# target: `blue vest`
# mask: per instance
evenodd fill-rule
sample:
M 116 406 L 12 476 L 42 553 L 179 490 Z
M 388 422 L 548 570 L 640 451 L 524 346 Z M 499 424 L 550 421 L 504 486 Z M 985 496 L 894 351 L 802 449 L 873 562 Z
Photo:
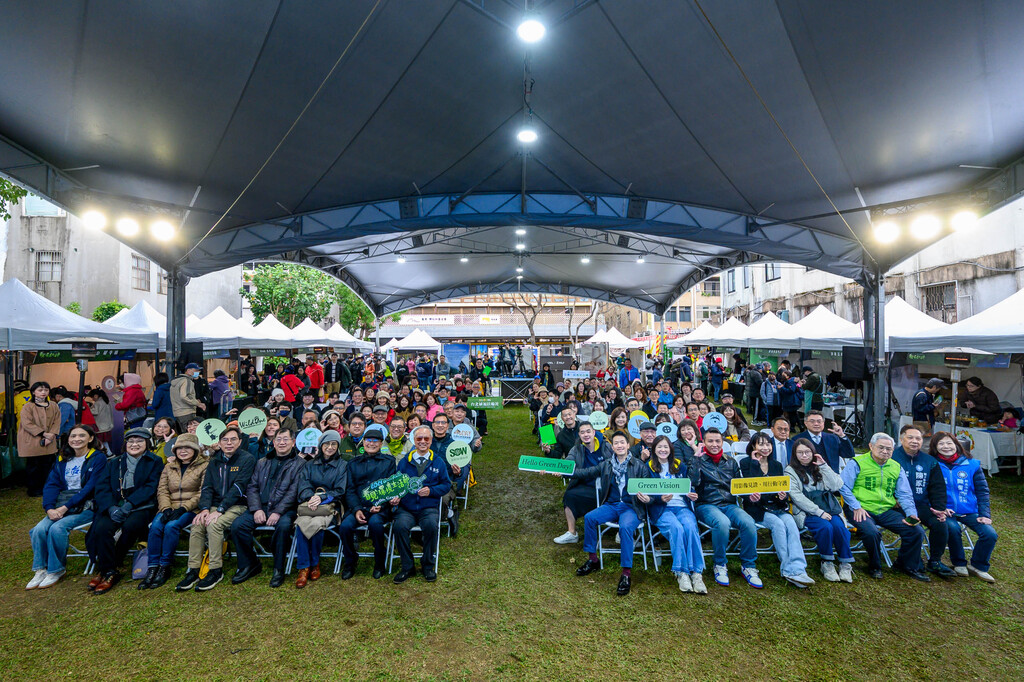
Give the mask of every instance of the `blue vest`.
M 958 514 L 978 514 L 978 503 L 974 488 L 974 477 L 980 466 L 980 461 L 971 459 L 961 458 L 951 468 L 940 460 L 940 468 L 946 481 L 947 497 L 947 506 Z

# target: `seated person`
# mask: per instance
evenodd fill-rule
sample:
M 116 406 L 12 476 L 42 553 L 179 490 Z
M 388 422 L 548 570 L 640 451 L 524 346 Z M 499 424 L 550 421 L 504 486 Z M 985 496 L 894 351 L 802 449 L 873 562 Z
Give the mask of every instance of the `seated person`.
M 319 423 L 321 412 L 320 408 L 315 403 L 316 397 L 313 391 L 307 389 L 301 392 L 301 401 L 292 414 L 295 420 L 301 424 L 304 423 L 304 418 L 307 413 L 312 413 Z
M 686 495 L 672 494 L 654 496 L 638 493 L 635 498 L 647 505 L 649 518 L 668 540 L 672 557 L 672 568 L 681 592 L 708 593 L 702 575 L 705 565 L 696 517 L 691 507 L 698 494 L 692 491 Z M 665 436 L 658 436 L 651 447 L 654 455 L 648 462 L 652 477 L 669 478 L 687 478 L 686 463 L 674 455 L 672 442 Z
M 564 424 L 563 428 L 555 426 L 556 434 L 556 442 L 552 444 L 542 444 L 541 448 L 546 457 L 561 459 L 565 458 L 578 441 L 578 428 L 580 423 L 577 419 L 577 411 L 571 408 L 562 410 L 561 416 Z
M 350 461 L 363 454 L 362 444 L 361 443 L 364 431 L 367 425 L 367 420 L 359 411 L 351 413 L 347 426 L 348 434 L 343 438 L 339 447 L 339 456 L 346 461 Z
M 30 532 L 33 555 L 32 569 L 35 575 L 26 586 L 27 590 L 50 588 L 65 575 L 68 540 L 71 530 L 92 520 L 94 516 L 92 505 L 96 483 L 104 476 L 107 463 L 101 444 L 92 428 L 84 425 L 75 425 L 68 434 L 67 442 L 50 471 L 43 488 L 42 505 L 46 515 Z
M 372 504 L 363 497 L 362 491 L 373 482 L 390 477 L 398 471 L 395 457 L 382 449 L 384 435 L 382 426 L 372 425 L 365 430 L 362 439 L 363 454 L 349 462 L 345 497 L 345 516 L 339 527 L 342 540 L 342 581 L 354 577 L 358 557 L 355 536 L 358 527 L 366 526 L 374 548 L 374 579 L 379 579 L 386 573 L 387 541 L 386 524 L 392 520 L 398 500 L 392 499 L 386 504 Z
M 468 420 L 468 407 L 463 403 L 457 403 L 453 408 L 451 427 L 453 429 L 463 423 L 473 429 L 473 436 L 470 445 L 473 453 L 479 452 L 482 448 L 482 438 L 476 427 Z
M 309 581 L 319 580 L 320 574 L 319 565 L 325 530 L 335 523 L 346 490 L 348 463 L 338 455 L 341 437 L 337 431 L 328 430 L 319 437 L 317 454 L 301 468 L 297 488 L 298 505 L 295 522 L 296 564 L 298 571 L 295 587 L 299 589 L 306 587 Z
M 602 460 L 596 467 L 576 468 L 570 479 L 579 480 L 585 483 L 600 479 L 600 505 L 584 517 L 585 534 L 583 550 L 588 553 L 588 558 L 576 571 L 577 576 L 584 576 L 601 569 L 597 552 L 598 533 L 600 524 L 615 522 L 619 525 L 621 574 L 616 592 L 620 596 L 628 595 L 631 588 L 631 572 L 635 543 L 635 533 L 640 524 L 640 518 L 644 513 L 643 505 L 627 492 L 629 478 L 646 478 L 649 470 L 645 464 L 630 454 L 628 440 L 624 433 L 617 432 L 611 437 L 612 458 Z
M 717 410 L 726 418 L 728 425 L 724 437 L 733 442 L 750 441 L 750 431 L 739 410 L 731 405 L 724 405 Z
M 928 452 L 938 460 L 941 471 L 946 483 L 947 496 L 946 509 L 946 523 L 948 527 L 948 546 L 955 573 L 960 576 L 973 575 L 987 582 L 995 582 L 994 576 L 989 575 L 990 561 L 998 536 L 992 525 L 988 483 L 978 461 L 968 458 L 961 444 L 947 432 L 933 435 Z M 966 558 L 963 546 L 960 524 L 966 525 L 978 535 L 970 562 Z
M 922 571 L 921 550 L 924 538 L 913 497 L 906 474 L 892 456 L 895 446 L 894 440 L 886 433 L 875 433 L 869 443 L 870 452 L 856 457 L 848 463 L 841 473 L 844 484 L 853 494 L 845 498 L 852 518 L 848 517 L 861 535 L 868 555 L 869 575 L 877 580 L 883 577 L 880 561 L 882 536 L 878 525 L 900 535 L 901 541 L 898 558 L 893 567 L 920 581 L 930 583 L 930 578 Z
M 388 437 L 384 445 L 388 452 L 397 458 L 402 456 L 410 450 L 413 446 L 406 433 L 406 421 L 402 416 L 396 415 L 392 420 L 388 427 Z
M 773 454 L 774 457 L 784 468 L 790 465 L 793 445 L 793 439 L 790 438 L 790 423 L 786 417 L 782 416 L 777 416 L 771 422 L 771 427 Z
M 596 497 L 592 485 L 587 485 L 582 479 L 570 478 L 563 496 L 563 507 L 568 528 L 567 532 L 553 539 L 556 544 L 573 544 L 579 541 L 576 529 L 576 520 L 596 508 L 597 504 Z M 598 438 L 593 425 L 588 422 L 580 422 L 578 430 L 578 441 L 570 450 L 566 458 L 575 461 L 575 471 L 597 467 L 603 461 L 612 457 L 611 446 L 602 438 Z
M 184 577 L 176 586 L 176 591 L 183 592 L 194 588 L 198 591 L 206 591 L 214 588 L 223 578 L 223 546 L 226 535 L 235 519 L 246 511 L 245 489 L 252 476 L 256 460 L 249 452 L 241 449 L 241 431 L 236 427 L 227 427 L 221 434 L 218 441 L 219 449 L 211 458 L 205 474 L 197 512 L 190 531 L 188 569 Z M 199 579 L 199 570 L 208 545 L 209 571 L 205 578 Z
M 810 410 L 804 420 L 806 430 L 796 435 L 792 439 L 806 438 L 814 444 L 816 452 L 822 456 L 835 472 L 840 472 L 840 459 L 852 459 L 855 455 L 853 446 L 840 425 L 834 422 L 830 433 L 825 432 L 825 418 L 819 410 Z
M 737 498 L 731 494 L 731 480 L 740 475 L 737 461 L 723 451 L 723 437 L 718 429 L 710 428 L 705 431 L 702 444 L 685 464 L 697 495 L 696 514 L 698 520 L 711 528 L 715 579 L 718 585 L 729 586 L 726 557 L 730 528 L 739 530 L 740 546 L 741 574 L 750 586 L 759 589 L 763 587 L 756 566 L 757 553 L 756 549 L 757 535 L 755 522 L 738 504 Z
M 439 514 L 442 498 L 451 488 L 446 462 L 442 457 L 438 457 L 429 449 L 432 441 L 431 430 L 428 426 L 420 426 L 412 433 L 416 448 L 398 462 L 398 471 L 407 474 L 410 478 L 425 477 L 421 489 L 403 496 L 396 510 L 393 528 L 394 537 L 401 559 L 401 570 L 392 581 L 396 584 L 402 583 L 416 574 L 411 542 L 411 529 L 417 525 L 421 530 L 423 547 L 421 566 L 425 580 L 430 583 L 436 580 L 436 549 L 439 538 Z
M 147 533 L 149 524 L 156 512 L 156 494 L 164 464 L 159 457 L 150 451 L 150 433 L 148 429 L 138 427 L 127 430 L 123 454 L 109 461 L 102 476 L 97 480 L 95 491 L 95 516 L 86 539 L 89 554 L 97 569 L 97 575 L 89 582 L 88 589 L 95 594 L 103 594 L 110 591 L 119 581 L 122 576 L 119 569 L 128 553 Z
M 790 499 L 786 492 L 773 493 L 754 493 L 742 496 L 744 509 L 754 520 L 770 530 L 775 551 L 780 561 L 780 571 L 783 578 L 796 587 L 804 589 L 815 582 L 806 573 L 807 564 L 802 545 L 799 529 L 793 516 L 789 511 Z M 772 456 L 772 438 L 763 433 L 756 433 L 747 446 L 747 457 L 740 462 L 740 475 L 745 478 L 785 476 L 783 468 Z
M 1003 410 L 1003 415 L 999 422 L 1000 427 L 1006 430 L 1011 431 L 1017 430 L 1019 428 L 1019 424 L 1016 408 L 1007 408 Z
M 651 448 L 656 434 L 656 425 L 650 421 L 645 421 L 640 424 L 640 440 L 630 447 L 630 452 L 631 456 L 641 461 L 646 462 L 650 459 L 652 452 Z
M 239 584 L 260 573 L 262 566 L 254 548 L 253 533 L 257 527 L 268 526 L 273 527 L 272 539 L 273 573 L 270 583 L 271 587 L 281 587 L 285 578 L 285 568 L 292 542 L 292 532 L 296 513 L 299 476 L 307 461 L 298 456 L 293 435 L 289 430 L 282 428 L 274 436 L 274 450 L 256 462 L 253 473 L 246 487 L 246 502 L 248 509 L 231 524 L 230 533 L 237 552 L 237 569 L 231 584 Z
M 844 497 L 851 495 L 839 475 L 826 464 L 823 457 L 815 452 L 813 445 L 809 440 L 800 439 L 792 444 L 793 456 L 785 471 L 791 478 L 790 493 L 794 517 L 798 526 L 807 528 L 813 535 L 819 552 L 823 577 L 830 582 L 853 582 L 852 565 L 854 561 L 850 544 L 851 535 L 844 518 L 836 494 L 842 492 Z M 835 564 L 836 556 L 839 562 L 838 573 Z
M 148 561 L 148 570 L 138 589 L 156 589 L 166 583 L 177 547 L 180 534 L 194 519 L 209 458 L 203 454 L 198 438 L 193 434 L 186 433 L 177 437 L 171 449 L 172 456 L 163 469 L 157 489 L 157 513 L 150 526 L 147 543 Z

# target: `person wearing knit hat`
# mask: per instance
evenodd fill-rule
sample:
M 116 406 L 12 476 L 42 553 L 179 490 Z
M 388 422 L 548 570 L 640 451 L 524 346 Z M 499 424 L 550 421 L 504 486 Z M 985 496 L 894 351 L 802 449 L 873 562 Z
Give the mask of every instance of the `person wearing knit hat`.
M 321 414 L 321 425 L 325 431 L 330 430 L 340 433 L 342 430 L 343 418 L 340 412 L 334 409 L 330 409 Z

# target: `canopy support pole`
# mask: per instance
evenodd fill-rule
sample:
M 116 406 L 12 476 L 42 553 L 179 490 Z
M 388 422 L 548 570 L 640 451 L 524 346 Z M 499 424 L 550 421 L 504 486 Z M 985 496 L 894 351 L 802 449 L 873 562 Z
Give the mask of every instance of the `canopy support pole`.
M 165 370 L 172 378 L 175 373 L 175 365 L 181 352 L 181 345 L 185 338 L 185 290 L 189 278 L 181 274 L 177 267 L 172 267 L 167 274 L 168 283 L 167 292 L 166 335 Z
M 864 300 L 865 308 L 865 347 L 871 352 L 868 360 L 869 372 L 872 376 L 872 389 L 871 410 L 865 415 L 869 417 L 866 439 L 872 434 L 886 430 L 886 419 L 888 400 L 888 391 L 887 360 L 885 344 L 885 325 L 884 316 L 885 282 L 884 273 L 875 271 L 866 283 Z

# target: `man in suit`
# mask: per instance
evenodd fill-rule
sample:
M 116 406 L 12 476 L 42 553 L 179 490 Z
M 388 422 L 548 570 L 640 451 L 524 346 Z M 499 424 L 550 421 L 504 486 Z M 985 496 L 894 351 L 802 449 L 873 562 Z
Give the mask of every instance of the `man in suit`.
M 839 473 L 840 467 L 840 458 L 852 459 L 855 455 L 853 446 L 838 423 L 834 423 L 831 432 L 824 432 L 825 420 L 821 412 L 817 410 L 810 410 L 807 414 L 804 421 L 806 430 L 794 437 L 794 440 L 801 438 L 806 438 L 814 444 L 816 450 L 826 461 L 835 472 Z
M 778 416 L 773 421 L 771 425 L 772 443 L 773 451 L 772 455 L 784 468 L 789 465 L 790 460 L 793 450 L 792 446 L 793 441 L 790 437 L 790 423 L 784 416 Z

